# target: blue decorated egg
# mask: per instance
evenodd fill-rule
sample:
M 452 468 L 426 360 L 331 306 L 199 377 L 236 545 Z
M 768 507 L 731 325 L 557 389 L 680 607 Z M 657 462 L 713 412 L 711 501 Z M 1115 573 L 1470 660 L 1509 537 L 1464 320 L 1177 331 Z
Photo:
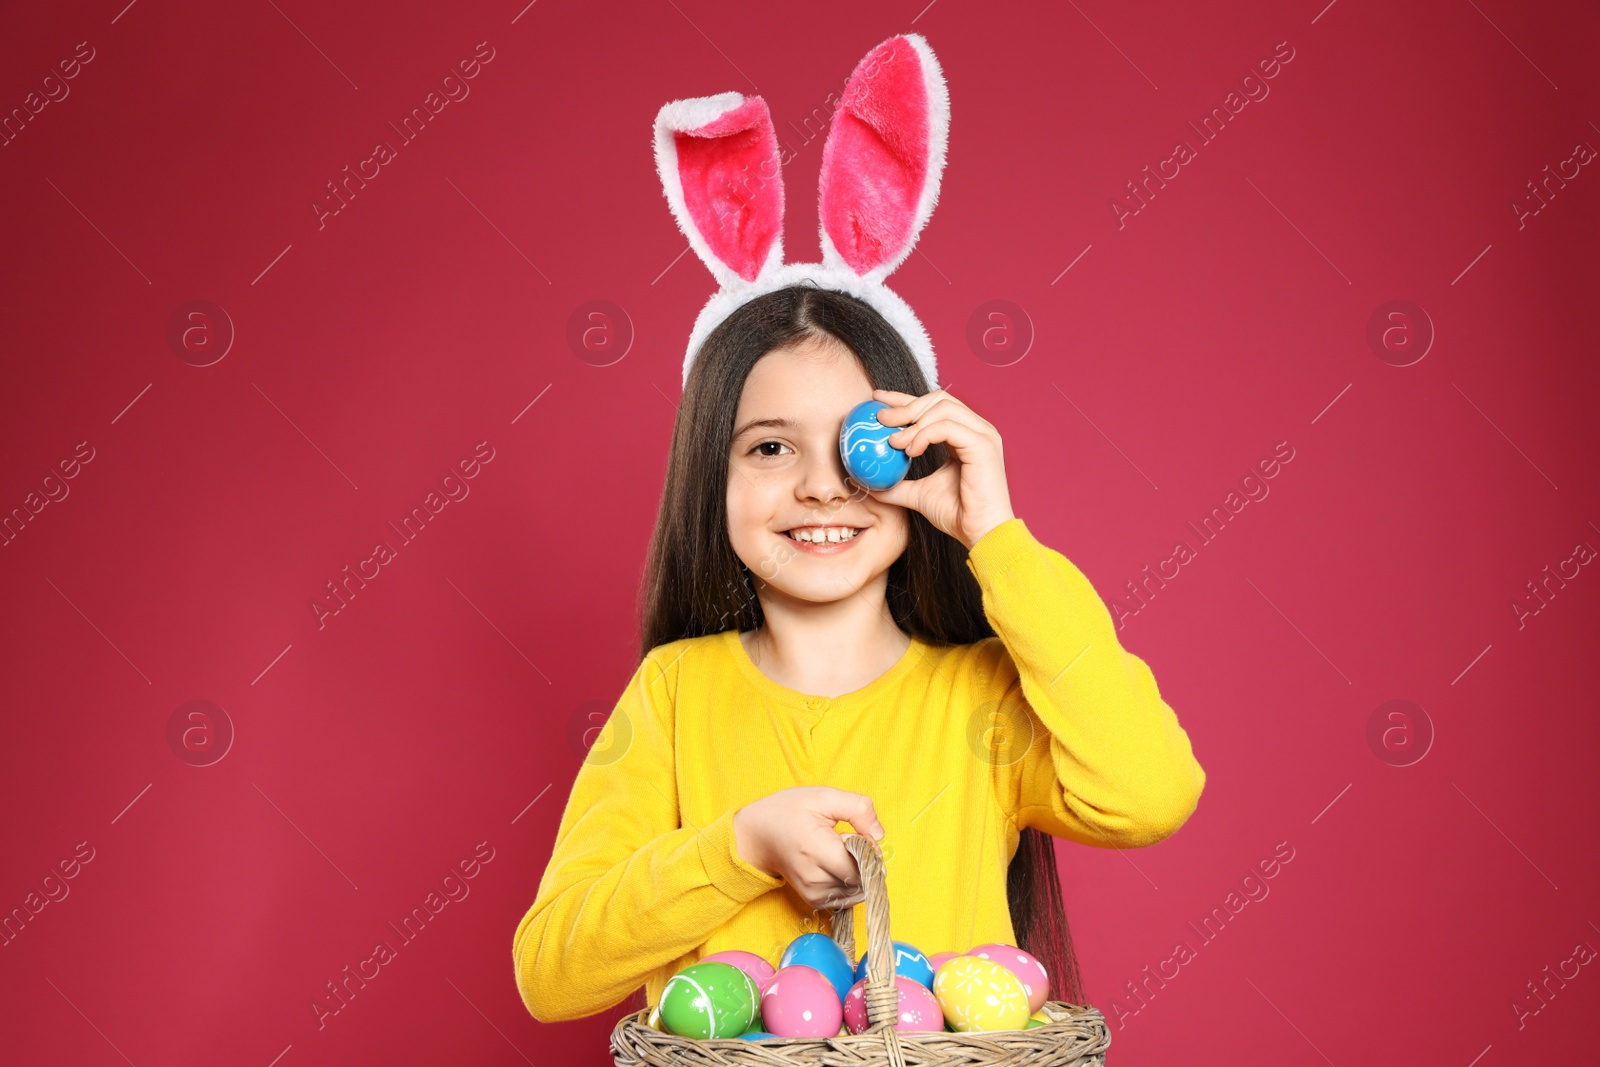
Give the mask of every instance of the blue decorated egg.
M 845 997 L 854 983 L 853 970 L 847 955 L 830 936 L 820 933 L 805 933 L 795 938 L 785 949 L 780 959 L 779 969 L 795 965 L 810 967 L 825 977 L 836 991 L 841 1007 Z
M 893 969 L 895 974 L 908 978 L 932 990 L 935 969 L 929 959 L 916 947 L 900 941 L 893 941 L 894 952 Z M 854 974 L 855 981 L 860 982 L 866 978 L 868 962 L 868 956 L 864 953 L 857 965 Z
M 865 489 L 880 490 L 891 488 L 907 475 L 911 458 L 902 450 L 888 443 L 888 438 L 903 427 L 883 425 L 876 417 L 877 412 L 891 406 L 876 400 L 870 400 L 854 406 L 845 418 L 840 430 L 840 454 L 847 474 Z

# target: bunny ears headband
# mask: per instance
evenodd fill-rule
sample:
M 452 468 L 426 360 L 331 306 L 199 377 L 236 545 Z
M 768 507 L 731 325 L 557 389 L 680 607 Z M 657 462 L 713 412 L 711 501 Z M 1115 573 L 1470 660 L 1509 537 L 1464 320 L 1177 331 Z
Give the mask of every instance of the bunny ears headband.
M 852 72 L 832 120 L 823 151 L 819 193 L 822 263 L 783 263 L 782 241 L 784 199 L 778 141 L 765 100 L 736 92 L 674 101 L 661 107 L 654 124 L 655 163 L 677 225 L 721 286 L 699 313 L 691 335 L 682 373 L 686 383 L 696 354 L 709 333 L 739 307 L 755 297 L 804 281 L 852 295 L 875 308 L 906 341 L 932 388 L 939 387 L 932 343 L 912 309 L 882 282 L 909 254 L 936 203 L 946 152 L 949 122 L 949 96 L 938 61 L 920 34 L 892 36 L 868 53 Z

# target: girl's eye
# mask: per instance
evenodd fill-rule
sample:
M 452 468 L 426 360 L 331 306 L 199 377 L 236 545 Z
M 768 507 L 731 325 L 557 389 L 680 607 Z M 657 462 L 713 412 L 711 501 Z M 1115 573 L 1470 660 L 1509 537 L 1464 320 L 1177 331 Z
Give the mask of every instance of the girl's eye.
M 782 442 L 773 440 L 759 442 L 751 450 L 752 453 L 759 453 L 763 457 L 770 458 L 775 457 L 781 453 L 775 452 L 759 451 L 770 447 L 783 448 L 787 447 Z

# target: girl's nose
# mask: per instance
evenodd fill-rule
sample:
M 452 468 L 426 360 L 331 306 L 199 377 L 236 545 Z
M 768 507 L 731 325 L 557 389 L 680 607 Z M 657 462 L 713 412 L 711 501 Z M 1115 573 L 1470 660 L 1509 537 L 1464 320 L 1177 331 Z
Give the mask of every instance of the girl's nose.
M 851 488 L 846 479 L 847 473 L 836 449 L 819 451 L 812 450 L 802 469 L 799 483 L 796 490 L 801 499 L 827 503 L 848 498 L 851 494 Z

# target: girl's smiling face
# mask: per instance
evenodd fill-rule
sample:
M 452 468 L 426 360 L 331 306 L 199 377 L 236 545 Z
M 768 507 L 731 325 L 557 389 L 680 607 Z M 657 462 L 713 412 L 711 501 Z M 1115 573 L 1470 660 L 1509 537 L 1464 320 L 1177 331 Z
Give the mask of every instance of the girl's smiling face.
M 806 602 L 831 602 L 850 596 L 881 577 L 907 548 L 908 524 L 905 508 L 880 502 L 848 480 L 839 452 L 839 433 L 846 414 L 857 404 L 872 398 L 872 387 L 858 359 L 841 341 L 806 339 L 768 353 L 754 364 L 743 387 L 734 422 L 727 492 L 728 532 L 734 551 L 766 589 Z M 808 529 L 822 544 L 800 542 L 789 534 Z

